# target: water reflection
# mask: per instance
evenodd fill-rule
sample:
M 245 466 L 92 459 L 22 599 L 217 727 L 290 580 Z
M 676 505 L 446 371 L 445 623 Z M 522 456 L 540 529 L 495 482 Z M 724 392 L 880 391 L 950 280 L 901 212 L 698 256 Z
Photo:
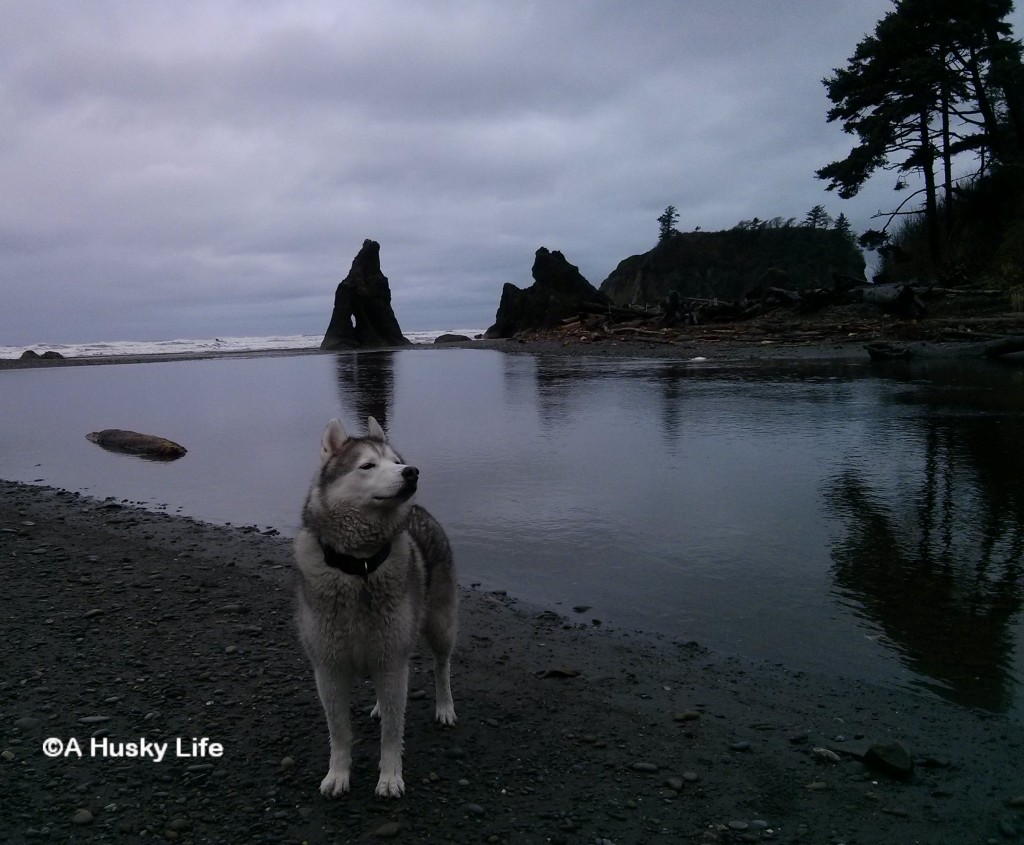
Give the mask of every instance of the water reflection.
M 1024 489 L 1024 453 L 1021 449 L 1020 395 L 1007 392 L 1005 379 L 993 391 L 975 373 L 973 378 L 913 389 L 895 398 L 897 403 L 923 411 L 904 421 L 898 449 L 903 455 L 885 454 L 895 443 L 880 443 L 876 461 L 890 464 L 888 475 L 869 463 L 852 461 L 829 482 L 826 498 L 831 512 L 845 522 L 846 532 L 832 547 L 836 592 L 863 618 L 870 620 L 902 655 L 904 663 L 920 676 L 917 682 L 959 703 L 1002 713 L 1012 705 L 1015 682 L 1013 678 L 1014 626 L 1024 598 Z M 978 414 L 979 403 L 998 413 Z
M 356 425 L 360 427 L 365 425 L 367 417 L 372 416 L 377 420 L 385 431 L 389 430 L 388 424 L 389 412 L 393 407 L 395 374 L 394 351 L 338 353 L 335 357 L 336 378 L 341 406 L 353 409 Z

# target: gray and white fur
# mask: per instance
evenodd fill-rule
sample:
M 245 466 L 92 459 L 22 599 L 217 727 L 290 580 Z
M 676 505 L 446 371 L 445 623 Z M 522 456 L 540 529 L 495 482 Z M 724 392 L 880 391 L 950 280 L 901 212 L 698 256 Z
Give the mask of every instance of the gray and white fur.
M 308 494 L 294 548 L 298 574 L 298 625 L 301 641 L 312 664 L 330 735 L 330 767 L 320 786 L 321 793 L 332 798 L 350 790 L 352 732 L 350 721 L 351 690 L 356 676 L 370 676 L 378 697 L 373 713 L 381 719 L 381 751 L 376 795 L 396 798 L 404 793 L 402 757 L 409 660 L 422 631 L 434 655 L 435 717 L 443 725 L 453 726 L 456 719 L 450 687 L 450 660 L 457 629 L 457 591 L 451 549 L 442 527 L 425 509 L 412 503 L 420 474 L 394 451 L 377 421 L 369 417 L 367 436 L 351 438 L 337 419 L 329 421 L 321 440 L 321 465 Z

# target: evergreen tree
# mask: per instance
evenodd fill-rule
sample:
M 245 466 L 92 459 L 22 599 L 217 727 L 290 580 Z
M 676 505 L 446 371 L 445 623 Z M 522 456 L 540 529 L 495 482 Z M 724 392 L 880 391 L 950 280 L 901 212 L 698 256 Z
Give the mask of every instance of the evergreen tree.
M 659 227 L 659 244 L 664 242 L 675 234 L 679 216 L 675 207 L 671 204 L 658 219 Z
M 849 155 L 816 171 L 843 198 L 853 197 L 878 168 L 898 171 L 897 188 L 906 187 L 906 174 L 917 173 L 924 182 L 889 215 L 890 222 L 898 214 L 918 213 L 919 209 L 903 210 L 910 200 L 923 194 L 923 209 L 933 263 L 940 264 L 943 233 L 940 229 L 938 192 L 941 187 L 947 209 L 953 209 L 954 165 L 965 154 L 972 157 L 976 174 L 982 172 L 996 160 L 1009 160 L 1023 149 L 1024 132 L 1006 131 L 1004 116 L 1024 130 L 1024 114 L 1018 106 L 1021 77 L 1020 44 L 1010 39 L 1010 28 L 1004 19 L 1012 9 L 1012 0 L 895 0 L 895 6 L 858 45 L 847 66 L 823 81 L 833 106 L 828 113 L 828 121 L 841 121 L 844 131 L 859 138 Z M 946 215 L 947 236 L 952 225 L 952 215 Z
M 813 207 L 806 215 L 802 225 L 809 228 L 816 229 L 828 229 L 833 222 L 831 217 L 822 205 L 818 204 Z

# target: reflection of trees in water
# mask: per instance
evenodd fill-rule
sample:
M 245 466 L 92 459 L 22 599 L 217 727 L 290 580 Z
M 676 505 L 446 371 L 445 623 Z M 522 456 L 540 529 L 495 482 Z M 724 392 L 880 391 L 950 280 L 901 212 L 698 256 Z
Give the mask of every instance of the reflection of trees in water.
M 909 479 L 913 496 L 879 493 L 856 468 L 847 468 L 832 483 L 827 496 L 830 509 L 847 522 L 847 535 L 833 546 L 834 576 L 838 592 L 860 604 L 860 615 L 876 623 L 914 671 L 935 681 L 924 685 L 962 704 L 1003 712 L 1012 699 L 1013 622 L 1022 605 L 1024 558 L 1024 468 L 1018 446 L 1019 426 L 1001 427 L 999 418 L 924 420 L 924 462 L 917 476 Z
M 681 423 L 687 417 L 683 401 L 687 396 L 686 385 L 700 375 L 691 365 L 684 362 L 647 361 L 627 363 L 617 359 L 605 361 L 596 358 L 580 360 L 571 356 L 535 356 L 535 367 L 525 368 L 521 356 L 508 356 L 505 377 L 512 394 L 528 385 L 535 390 L 536 402 L 541 422 L 551 428 L 564 426 L 573 410 L 578 410 L 587 393 L 609 383 L 618 385 L 618 399 L 623 388 L 636 387 L 642 391 L 644 407 L 647 407 L 647 391 L 655 387 L 660 392 L 659 415 L 660 428 L 669 442 L 673 442 Z
M 341 406 L 353 413 L 356 426 L 365 426 L 368 416 L 373 416 L 387 432 L 388 426 L 388 413 L 394 402 L 394 351 L 340 353 L 336 354 L 336 375 Z

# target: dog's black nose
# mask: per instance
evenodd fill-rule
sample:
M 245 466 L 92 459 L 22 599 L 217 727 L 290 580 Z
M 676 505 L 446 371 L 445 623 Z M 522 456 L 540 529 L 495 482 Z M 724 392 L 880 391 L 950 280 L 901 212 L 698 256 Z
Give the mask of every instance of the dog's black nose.
M 414 481 L 418 479 L 419 471 L 416 467 L 410 466 L 406 466 L 402 471 L 402 477 L 408 481 Z

